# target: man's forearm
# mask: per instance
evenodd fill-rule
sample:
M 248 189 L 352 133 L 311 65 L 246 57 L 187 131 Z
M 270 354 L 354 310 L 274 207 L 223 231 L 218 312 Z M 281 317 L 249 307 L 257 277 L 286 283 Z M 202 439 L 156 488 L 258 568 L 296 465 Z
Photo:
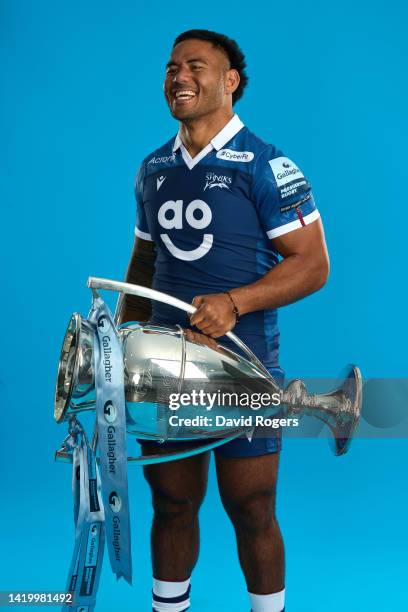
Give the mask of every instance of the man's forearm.
M 325 284 L 329 271 L 329 259 L 322 226 L 320 218 L 313 223 L 298 230 L 274 239 L 274 246 L 284 259 L 274 267 L 255 283 L 234 289 L 231 293 L 240 313 L 244 314 L 254 311 L 280 307 L 294 302 L 305 297 L 318 290 Z
M 214 338 L 221 336 L 234 328 L 237 319 L 234 304 L 240 316 L 255 311 L 276 308 L 296 301 L 320 289 L 326 281 L 329 269 L 329 261 L 322 228 L 320 222 L 316 221 L 310 225 L 297 232 L 275 239 L 273 244 L 284 259 L 257 281 L 248 285 L 234 288 L 229 291 L 232 300 L 224 293 L 196 296 L 192 304 L 198 309 L 191 317 L 190 322 L 202 332 Z
M 294 254 L 285 258 L 264 276 L 255 283 L 232 289 L 231 294 L 241 315 L 254 311 L 280 307 L 291 303 L 303 298 L 320 289 L 326 282 L 329 269 L 328 259 L 323 255 L 318 258 L 304 258 L 300 255 Z
M 150 288 L 155 270 L 155 260 L 156 254 L 154 244 L 137 238 L 134 247 L 129 263 L 125 278 L 125 282 L 139 285 Z M 119 324 L 129 321 L 136 321 L 145 322 L 151 317 L 151 304 L 150 300 L 127 294 L 122 294 L 118 306 L 118 314 L 117 319 Z

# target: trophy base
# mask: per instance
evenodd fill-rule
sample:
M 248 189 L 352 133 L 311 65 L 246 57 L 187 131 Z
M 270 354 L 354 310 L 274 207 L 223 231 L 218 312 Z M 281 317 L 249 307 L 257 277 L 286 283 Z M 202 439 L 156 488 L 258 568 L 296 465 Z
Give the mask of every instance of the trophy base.
M 339 422 L 332 429 L 334 437 L 332 441 L 333 446 L 333 450 L 336 456 L 344 455 L 348 451 L 356 429 L 359 423 L 360 417 L 362 398 L 362 379 L 360 369 L 354 366 L 350 366 L 342 386 L 339 390 L 344 396 L 350 404 L 345 422 Z

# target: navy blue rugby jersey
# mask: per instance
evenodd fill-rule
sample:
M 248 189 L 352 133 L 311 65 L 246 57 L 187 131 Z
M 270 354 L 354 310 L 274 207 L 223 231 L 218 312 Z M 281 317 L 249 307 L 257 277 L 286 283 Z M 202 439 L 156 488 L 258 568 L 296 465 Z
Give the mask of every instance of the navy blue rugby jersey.
M 195 158 L 191 158 L 178 135 L 144 159 L 138 173 L 136 183 L 137 212 L 136 235 L 146 240 L 154 240 L 157 250 L 156 267 L 153 282 L 154 288 L 190 303 L 194 296 L 220 292 L 255 282 L 278 262 L 278 254 L 272 242 L 274 238 L 313 222 L 319 217 L 309 183 L 299 168 L 273 145 L 267 144 L 255 135 L 235 115 L 230 121 Z M 279 334 L 276 309 L 248 313 L 242 317 L 233 331 L 257 354 L 267 367 L 276 367 L 278 363 Z M 172 307 L 153 301 L 153 319 L 156 323 L 188 326 L 187 314 Z

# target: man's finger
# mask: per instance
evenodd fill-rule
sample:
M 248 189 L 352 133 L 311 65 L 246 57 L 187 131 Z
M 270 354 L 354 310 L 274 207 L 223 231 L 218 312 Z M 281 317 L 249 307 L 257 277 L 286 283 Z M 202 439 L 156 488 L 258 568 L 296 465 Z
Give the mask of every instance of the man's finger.
M 190 324 L 195 325 L 196 317 L 201 306 L 202 306 L 204 298 L 203 296 L 195 296 L 193 299 L 191 304 L 197 309 L 196 312 L 190 315 Z M 194 323 L 193 321 L 194 318 Z
M 192 301 L 192 306 L 199 308 L 201 305 L 204 299 L 204 297 L 202 296 L 195 296 Z
M 226 334 L 234 328 L 230 326 L 226 327 L 225 325 L 221 326 L 215 324 L 205 329 L 205 334 L 212 337 L 213 338 L 218 338 L 225 335 Z
M 208 329 L 211 328 L 216 328 L 217 324 L 213 321 L 208 319 L 205 317 L 201 317 L 198 321 L 194 322 L 195 327 L 196 327 L 203 333 L 207 334 Z
M 208 336 L 214 337 L 218 337 L 223 335 L 227 332 L 224 331 L 225 328 L 219 326 L 219 324 L 215 323 L 212 322 L 207 325 L 202 327 L 203 328 L 199 328 L 201 332 L 202 333 Z
M 190 316 L 190 321 L 191 325 L 193 325 L 197 326 L 203 321 L 207 318 L 206 307 L 205 303 L 203 303 L 194 314 Z

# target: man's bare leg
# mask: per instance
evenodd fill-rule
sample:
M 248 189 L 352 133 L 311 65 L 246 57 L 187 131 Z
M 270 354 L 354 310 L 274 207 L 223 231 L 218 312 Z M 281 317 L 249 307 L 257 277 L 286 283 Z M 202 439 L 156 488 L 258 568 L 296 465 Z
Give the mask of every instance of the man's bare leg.
M 184 581 L 189 578 L 198 558 L 199 546 L 199 533 L 198 512 L 206 492 L 209 457 L 209 453 L 204 453 L 190 458 L 144 467 L 145 477 L 151 488 L 154 513 L 151 536 L 153 576 L 163 581 Z M 158 452 L 156 447 L 144 446 L 143 454 L 154 454 Z
M 275 503 L 279 456 L 279 452 L 255 457 L 233 458 L 216 457 L 217 478 L 222 501 L 235 529 L 240 563 L 245 576 L 249 593 L 262 594 L 280 593 L 284 588 L 284 547 L 281 533 L 275 514 Z

